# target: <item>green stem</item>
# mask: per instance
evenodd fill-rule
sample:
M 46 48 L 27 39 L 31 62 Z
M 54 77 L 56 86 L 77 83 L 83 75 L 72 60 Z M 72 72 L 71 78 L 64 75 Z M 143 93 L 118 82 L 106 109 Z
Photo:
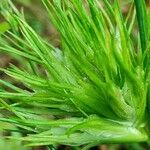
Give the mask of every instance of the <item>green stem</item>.
M 84 147 L 82 150 L 86 150 L 94 146 L 101 144 L 117 144 L 122 143 L 120 144 L 125 143 L 134 143 L 147 142 L 148 140 L 148 136 L 144 133 L 139 132 L 137 129 L 129 127 L 129 130 L 127 129 L 128 127 L 124 130 L 121 130 L 124 132 L 120 133 L 124 136 L 119 136 L 119 134 L 117 138 L 115 137 L 114 139 L 112 138 L 101 141 L 96 141 L 98 142 L 91 143 Z

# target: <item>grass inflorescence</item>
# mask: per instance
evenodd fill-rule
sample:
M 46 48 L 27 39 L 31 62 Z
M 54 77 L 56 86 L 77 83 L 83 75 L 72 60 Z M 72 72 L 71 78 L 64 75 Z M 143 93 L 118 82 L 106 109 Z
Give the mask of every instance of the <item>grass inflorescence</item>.
M 11 112 L 7 114 L 2 113 L 0 121 L 10 123 L 17 132 L 26 133 L 26 137 L 18 138 L 32 146 L 39 145 L 63 144 L 75 146 L 86 145 L 85 149 L 89 147 L 102 143 L 115 143 L 148 141 L 149 123 L 150 81 L 150 58 L 149 35 L 149 13 L 144 0 L 135 0 L 131 9 L 127 17 L 122 14 L 119 1 L 110 2 L 107 0 L 97 1 L 99 0 L 87 0 L 84 2 L 81 0 L 54 0 L 51 2 L 48 0 L 42 0 L 50 18 L 60 35 L 61 43 L 60 48 L 57 48 L 41 37 L 30 27 L 25 18 L 23 13 L 20 13 L 11 2 L 6 0 L 0 4 L 1 11 L 7 22 L 0 35 L 0 51 L 8 53 L 20 61 L 21 67 L 13 65 L 6 69 L 1 68 L 0 70 L 23 85 L 21 88 L 8 81 L 0 79 L 1 86 L 6 88 L 0 89 L 0 94 L 1 112 Z M 136 20 L 136 16 L 139 29 L 137 38 L 133 38 L 134 34 L 134 25 Z M 129 18 L 135 19 L 131 21 Z

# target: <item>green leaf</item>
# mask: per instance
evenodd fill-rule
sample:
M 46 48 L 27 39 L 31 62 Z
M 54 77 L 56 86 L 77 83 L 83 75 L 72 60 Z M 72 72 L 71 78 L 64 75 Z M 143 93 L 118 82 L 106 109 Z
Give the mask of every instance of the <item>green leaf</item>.
M 2 22 L 1 24 L 0 22 L 0 34 L 5 32 L 9 30 L 10 29 L 10 25 L 6 22 Z
M 141 46 L 143 53 L 147 47 L 148 41 L 149 40 L 148 29 L 147 13 L 146 8 L 145 0 L 133 0 L 135 1 L 136 11 L 138 21 L 140 36 L 141 42 Z

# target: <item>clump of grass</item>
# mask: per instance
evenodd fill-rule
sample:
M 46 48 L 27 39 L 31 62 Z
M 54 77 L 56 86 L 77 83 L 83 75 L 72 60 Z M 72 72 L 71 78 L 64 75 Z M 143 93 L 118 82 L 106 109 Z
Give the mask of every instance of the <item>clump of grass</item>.
M 0 121 L 7 122 L 16 126 L 18 132 L 26 132 L 28 135 L 19 139 L 28 142 L 29 146 L 42 145 L 62 144 L 74 146 L 87 145 L 84 149 L 102 143 L 142 142 L 143 141 L 148 141 L 149 131 L 149 116 L 150 86 L 150 70 L 149 23 L 148 19 L 149 14 L 146 8 L 144 0 L 136 0 L 132 4 L 136 6 L 136 13 L 129 12 L 127 19 L 122 15 L 118 0 L 116 0 L 112 3 L 107 0 L 103 0 L 101 4 L 96 0 L 87 0 L 85 5 L 82 0 L 73 0 L 69 1 L 65 0 L 54 0 L 51 2 L 48 0 L 42 0 L 52 21 L 59 33 L 61 38 L 61 49 L 54 47 L 37 34 L 28 24 L 25 19 L 23 13 L 19 13 L 12 3 L 5 1 L 1 5 L 1 12 L 5 17 L 11 29 L 5 33 L 1 33 L 0 42 L 0 50 L 11 54 L 21 60 L 22 68 L 12 65 L 6 69 L 0 69 L 9 76 L 23 84 L 24 88 L 18 87 L 7 81 L 0 80 L 1 85 L 5 86 L 6 90 L 0 90 L 0 96 L 1 110 L 5 109 L 10 113 L 6 116 L 4 113 Z M 134 27 L 134 20 L 130 21 L 128 18 L 135 18 L 136 14 L 139 27 L 139 34 L 137 39 L 138 45 L 135 46 L 136 41 L 132 38 L 132 30 Z

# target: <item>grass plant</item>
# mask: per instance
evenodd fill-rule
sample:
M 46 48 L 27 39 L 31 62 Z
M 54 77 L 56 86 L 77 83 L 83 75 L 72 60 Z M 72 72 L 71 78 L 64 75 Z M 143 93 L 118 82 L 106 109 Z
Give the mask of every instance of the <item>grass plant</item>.
M 149 31 L 150 25 L 149 18 L 150 14 L 144 0 L 137 0 L 133 1 L 131 10 L 126 18 L 122 13 L 118 0 L 111 1 L 107 0 L 87 0 L 84 2 L 81 0 L 54 0 L 51 2 L 48 0 L 42 0 L 52 22 L 59 33 L 61 44 L 60 48 L 55 47 L 35 32 L 26 21 L 23 11 L 19 12 L 10 0 L 5 0 L 0 3 L 1 14 L 5 17 L 6 23 L 0 26 L 0 51 L 8 53 L 20 61 L 21 67 L 16 66 L 12 64 L 7 68 L 1 68 L 0 70 L 18 82 L 23 86 L 16 86 L 9 81 L 0 79 L 1 88 L 0 91 L 0 110 L 1 114 L 0 121 L 13 125 L 14 129 L 11 127 L 4 130 L 22 133 L 24 136 L 18 139 L 25 142 L 30 146 L 66 144 L 73 146 L 84 146 L 84 150 L 96 145 L 106 143 L 146 142 L 149 140 L 150 91 L 150 58 Z M 136 19 L 138 25 L 137 38 L 133 38 L 135 30 Z M 9 138 L 16 139 L 13 136 Z

